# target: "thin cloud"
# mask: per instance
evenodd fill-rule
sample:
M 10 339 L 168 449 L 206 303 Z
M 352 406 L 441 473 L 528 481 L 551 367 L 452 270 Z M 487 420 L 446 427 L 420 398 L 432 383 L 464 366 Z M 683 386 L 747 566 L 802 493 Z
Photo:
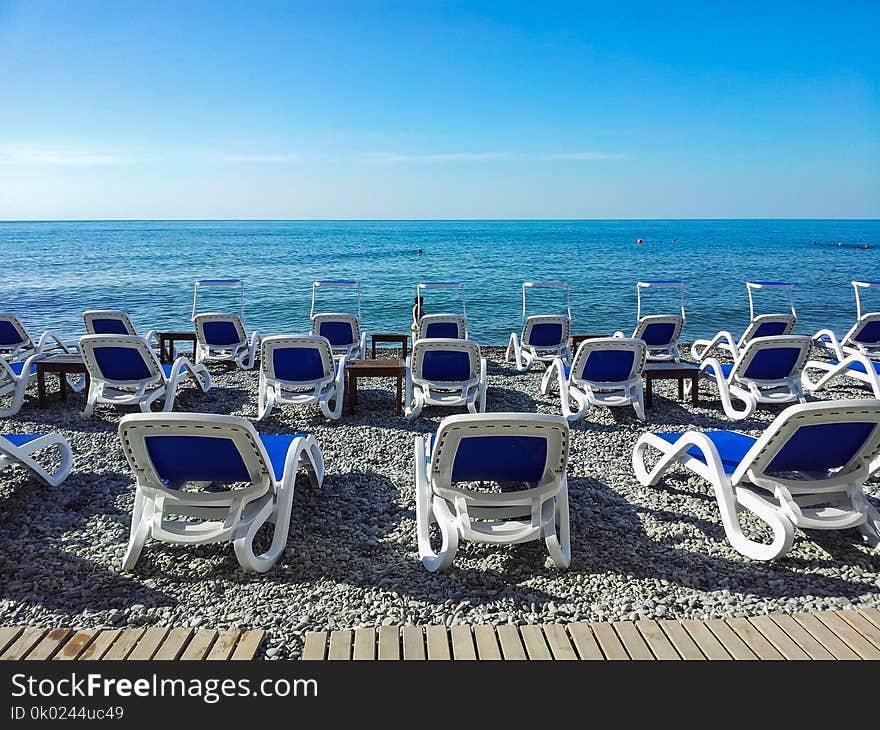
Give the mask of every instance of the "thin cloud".
M 205 156 L 205 160 L 212 163 L 237 165 L 235 164 L 255 164 L 259 165 L 263 164 L 272 165 L 295 164 L 302 162 L 302 156 L 298 154 L 286 153 L 224 153 L 220 154 L 212 154 Z
M 556 153 L 541 155 L 538 159 L 551 161 L 556 160 L 584 161 L 607 160 L 628 160 L 637 159 L 634 155 L 622 153 L 594 152 L 567 152 L 565 153 Z
M 479 153 L 447 153 L 425 154 L 407 154 L 391 152 L 377 152 L 364 155 L 367 161 L 376 164 L 394 165 L 399 164 L 443 164 L 463 162 L 478 162 L 495 161 L 515 159 L 517 155 L 507 152 Z
M 0 149 L 0 165 L 13 166 L 108 166 L 134 164 L 146 161 L 144 157 L 60 147 L 6 147 Z

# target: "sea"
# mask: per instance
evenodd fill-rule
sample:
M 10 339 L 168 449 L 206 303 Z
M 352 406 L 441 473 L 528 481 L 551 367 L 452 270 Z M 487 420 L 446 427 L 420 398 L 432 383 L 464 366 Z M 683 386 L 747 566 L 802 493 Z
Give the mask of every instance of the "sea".
M 470 337 L 486 346 L 503 344 L 522 327 L 522 282 L 527 281 L 568 281 L 574 333 L 632 332 L 637 316 L 636 282 L 645 279 L 682 280 L 687 319 L 683 340 L 709 336 L 724 328 L 738 336 L 749 322 L 746 280 L 791 281 L 798 320 L 795 332 L 810 333 L 827 326 L 842 335 L 857 317 L 852 279 L 880 280 L 880 220 L 546 220 L 347 221 L 134 221 L 0 222 L 0 310 L 17 314 L 33 334 L 50 328 L 71 339 L 83 334 L 82 312 L 87 309 L 120 309 L 128 312 L 139 331 L 190 329 L 195 279 L 240 278 L 244 283 L 245 325 L 265 335 L 307 333 L 314 280 L 355 280 L 361 283 L 361 316 L 366 332 L 408 332 L 418 282 L 462 282 Z M 199 293 L 198 311 L 240 311 L 239 291 L 229 288 L 204 288 Z M 317 311 L 356 312 L 358 304 L 354 289 L 318 288 Z M 529 293 L 528 314 L 564 312 L 566 304 L 565 288 L 545 288 Z M 462 311 L 461 290 L 431 289 L 424 292 L 425 313 Z M 668 288 L 645 291 L 642 314 L 677 313 L 677 292 Z M 758 312 L 788 311 L 787 299 L 779 290 L 756 293 Z M 880 311 L 880 288 L 865 292 L 866 311 Z

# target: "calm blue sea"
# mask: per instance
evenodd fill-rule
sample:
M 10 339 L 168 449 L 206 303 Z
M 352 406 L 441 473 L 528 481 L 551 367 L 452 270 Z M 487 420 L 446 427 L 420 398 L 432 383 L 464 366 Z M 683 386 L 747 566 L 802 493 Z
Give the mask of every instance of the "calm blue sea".
M 672 278 L 684 280 L 687 317 L 684 337 L 690 339 L 726 328 L 738 335 L 749 320 L 745 279 L 782 279 L 794 282 L 800 332 L 810 333 L 825 325 L 844 332 L 856 317 L 851 278 L 880 279 L 880 221 L 753 220 L 627 221 L 255 221 L 0 222 L 0 255 L 4 270 L 0 286 L 0 311 L 16 312 L 33 331 L 51 328 L 73 337 L 82 333 L 81 311 L 90 308 L 119 308 L 129 312 L 139 330 L 188 327 L 194 278 L 241 277 L 245 282 L 245 322 L 265 334 L 307 332 L 311 282 L 316 279 L 352 278 L 363 282 L 362 316 L 368 331 L 407 331 L 417 281 L 456 280 L 466 284 L 470 336 L 483 344 L 500 344 L 521 327 L 521 281 L 559 279 L 570 281 L 575 332 L 630 330 L 636 323 L 636 281 L 640 278 Z M 433 291 L 426 298 L 426 312 L 450 311 L 455 300 Z M 228 292 L 205 295 L 205 310 L 236 309 Z M 325 311 L 350 310 L 354 302 L 342 296 L 319 307 Z M 676 311 L 672 301 L 658 296 L 654 313 Z M 549 297 L 534 310 L 560 309 L 562 300 Z M 880 293 L 876 293 L 871 308 L 880 310 Z M 770 301 L 767 311 L 779 311 L 782 304 Z

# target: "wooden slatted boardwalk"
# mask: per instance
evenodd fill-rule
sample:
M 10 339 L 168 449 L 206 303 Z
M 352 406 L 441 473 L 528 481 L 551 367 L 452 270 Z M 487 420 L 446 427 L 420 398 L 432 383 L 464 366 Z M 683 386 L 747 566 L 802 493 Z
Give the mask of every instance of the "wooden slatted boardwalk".
M 706 620 L 650 620 L 514 626 L 510 625 L 440 626 L 385 626 L 378 628 L 307 632 L 303 655 L 306 660 L 693 660 L 787 660 L 880 659 L 880 610 L 864 609 Z
M 255 657 L 266 635 L 261 629 L 250 631 L 155 627 L 136 629 L 87 629 L 75 631 L 67 628 L 45 629 L 29 627 L 1 627 L 0 632 L 0 660 L 249 660 Z

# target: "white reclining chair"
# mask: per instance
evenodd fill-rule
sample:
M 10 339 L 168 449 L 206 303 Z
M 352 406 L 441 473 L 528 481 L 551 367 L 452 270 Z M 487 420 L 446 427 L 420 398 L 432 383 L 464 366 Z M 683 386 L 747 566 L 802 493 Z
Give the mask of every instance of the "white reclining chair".
M 419 415 L 425 405 L 453 407 L 466 406 L 471 413 L 486 411 L 487 366 L 486 359 L 481 357 L 479 345 L 472 341 L 460 339 L 428 339 L 417 340 L 406 362 L 405 400 L 404 407 L 407 420 L 413 420 Z
M 144 413 L 149 413 L 153 402 L 164 395 L 163 412 L 172 411 L 179 384 L 190 380 L 204 392 L 210 390 L 211 378 L 204 364 L 193 364 L 184 356 L 179 356 L 172 365 L 162 365 L 145 340 L 134 335 L 86 335 L 80 339 L 80 349 L 90 380 L 86 404 L 83 414 L 86 418 L 90 417 L 98 403 L 117 405 L 137 405 Z
M 112 335 L 131 335 L 138 336 L 138 333 L 127 313 L 117 310 L 88 310 L 83 313 L 84 326 L 87 334 Z M 158 338 L 155 330 L 150 330 L 142 337 L 152 346 L 158 346 Z
M 830 351 L 842 361 L 846 355 L 864 355 L 872 359 L 880 358 L 880 312 L 863 312 L 861 297 L 863 290 L 869 290 L 873 288 L 880 288 L 880 282 L 872 281 L 852 280 L 852 285 L 855 291 L 857 310 L 857 320 L 840 341 L 831 329 L 822 329 L 814 335 L 814 341 L 816 345 Z
M 241 417 L 188 413 L 184 414 L 131 414 L 121 420 L 119 431 L 126 458 L 137 478 L 129 544 L 123 560 L 123 570 L 131 570 L 137 562 L 147 538 L 174 544 L 205 544 L 232 542 L 240 566 L 247 571 L 265 572 L 275 564 L 286 548 L 297 472 L 304 468 L 314 488 L 322 486 L 324 473 L 323 455 L 315 439 L 308 435 L 261 435 L 250 422 Z M 253 543 L 255 535 L 266 522 L 275 524 L 271 542 L 266 552 L 256 555 Z
M 592 338 L 581 343 L 570 367 L 560 359 L 554 360 L 544 374 L 541 383 L 541 393 L 550 394 L 554 382 L 558 385 L 563 415 L 571 422 L 575 422 L 585 415 L 590 405 L 613 407 L 632 405 L 639 419 L 644 421 L 645 413 L 642 374 L 647 358 L 647 348 L 643 340 L 619 337 Z M 571 399 L 578 405 L 576 410 L 571 410 Z
M 802 378 L 802 387 L 810 393 L 820 391 L 838 376 L 855 380 L 860 386 L 867 386 L 872 390 L 874 398 L 880 399 L 880 362 L 871 359 L 865 355 L 859 354 L 852 354 L 837 360 L 830 360 L 826 361 L 812 360 L 808 361 L 804 367 Z M 813 380 L 811 375 L 814 371 L 818 376 L 817 380 Z
M 637 325 L 632 335 L 632 339 L 639 339 L 644 341 L 647 347 L 647 361 L 665 361 L 680 362 L 678 343 L 686 319 L 683 295 L 683 282 L 672 280 L 637 281 Z M 675 315 L 669 314 L 642 315 L 642 289 L 675 289 L 679 290 L 680 314 Z M 614 337 L 624 337 L 624 332 L 619 331 L 614 333 Z
M 751 415 L 759 403 L 775 405 L 806 401 L 802 388 L 801 379 L 811 347 L 811 338 L 805 335 L 781 335 L 783 336 L 753 338 L 739 353 L 734 363 L 720 363 L 716 358 L 708 357 L 700 363 L 701 377 L 717 384 L 725 414 L 733 420 L 741 420 Z M 736 397 L 745 404 L 742 410 L 736 410 L 732 397 Z
M 786 282 L 746 282 L 750 311 L 750 321 L 739 340 L 735 341 L 730 331 L 720 331 L 711 339 L 697 339 L 692 343 L 691 352 L 693 359 L 700 361 L 708 357 L 715 347 L 736 358 L 752 339 L 760 337 L 776 337 L 790 334 L 798 320 L 792 295 L 793 285 Z M 790 314 L 771 313 L 755 315 L 755 309 L 753 292 L 762 290 L 784 292 L 788 298 L 790 309 Z
M 351 280 L 319 280 L 313 282 L 310 316 L 311 326 L 310 335 L 325 337 L 330 343 L 334 353 L 344 355 L 349 359 L 365 359 L 367 334 L 361 328 L 361 287 L 359 282 Z M 356 314 L 337 312 L 315 312 L 318 290 L 325 290 L 330 292 L 341 291 L 354 291 L 356 295 Z
M 754 560 L 771 560 L 787 553 L 793 542 L 794 528 L 824 530 L 859 528 L 874 548 L 880 539 L 880 516 L 865 497 L 864 483 L 880 465 L 875 458 L 880 448 L 880 403 L 876 400 L 846 400 L 793 405 L 782 411 L 759 438 L 729 431 L 643 434 L 633 452 L 633 468 L 641 485 L 654 485 L 676 463 L 707 480 L 713 487 L 727 539 L 737 551 Z M 738 513 L 744 510 L 751 512 L 771 529 L 773 536 L 769 544 L 750 539 L 743 532 Z M 659 452 L 659 458 L 650 469 L 645 457 L 649 449 Z
M 249 370 L 254 367 L 257 349 L 260 342 L 259 331 L 253 331 L 249 340 L 242 321 L 238 315 L 221 313 L 196 314 L 193 320 L 197 339 L 195 354 L 196 363 L 219 361 L 232 361 L 241 369 Z
M 569 426 L 562 417 L 524 413 L 492 413 L 446 417 L 440 424 L 435 437 L 415 437 L 416 507 L 418 551 L 424 567 L 431 572 L 446 570 L 452 565 L 460 540 L 494 544 L 514 544 L 543 538 L 555 566 L 567 568 L 571 559 L 569 525 L 568 485 L 566 472 L 569 452 Z M 501 482 L 501 492 L 472 489 L 470 485 L 476 482 Z M 440 530 L 440 546 L 436 551 L 432 544 L 431 527 L 435 523 Z M 515 483 L 526 488 L 504 488 Z
M 36 343 L 16 315 L 7 313 L 0 313 L 0 359 L 4 359 L 10 362 L 20 361 L 36 354 L 43 355 L 76 352 L 76 344 L 62 342 L 60 336 L 50 331 L 43 332 Z
M 322 336 L 292 336 L 280 335 L 268 337 L 262 340 L 258 403 L 258 421 L 268 417 L 275 405 L 294 405 L 317 404 L 325 417 L 336 420 L 341 416 L 344 402 L 346 355 L 334 360 L 330 342 Z
M 49 434 L 0 434 L 0 471 L 14 465 L 23 466 L 39 479 L 50 486 L 57 486 L 63 482 L 70 473 L 73 462 L 72 450 L 68 441 L 58 433 Z M 55 449 L 59 463 L 51 470 L 34 458 L 36 454 L 47 448 Z
M 508 362 L 513 358 L 518 372 L 528 372 L 534 363 L 543 362 L 547 365 L 558 357 L 569 365 L 571 360 L 571 352 L 569 339 L 571 327 L 570 288 L 568 283 L 559 281 L 543 282 L 523 282 L 522 289 L 523 305 L 522 309 L 523 327 L 521 335 L 511 333 L 504 360 Z M 539 289 L 543 290 L 561 288 L 565 290 L 566 300 L 566 314 L 541 314 L 528 316 L 527 299 L 527 292 Z
M 414 334 L 413 345 L 420 339 L 467 339 L 467 325 L 465 316 L 449 313 L 425 315 L 419 320 L 419 329 Z
M 16 414 L 20 409 L 24 399 L 28 383 L 36 377 L 37 370 L 35 364 L 42 356 L 38 354 L 33 354 L 24 361 L 10 362 L 0 358 L 0 399 L 8 395 L 12 401 L 5 407 L 0 406 L 0 418 Z

